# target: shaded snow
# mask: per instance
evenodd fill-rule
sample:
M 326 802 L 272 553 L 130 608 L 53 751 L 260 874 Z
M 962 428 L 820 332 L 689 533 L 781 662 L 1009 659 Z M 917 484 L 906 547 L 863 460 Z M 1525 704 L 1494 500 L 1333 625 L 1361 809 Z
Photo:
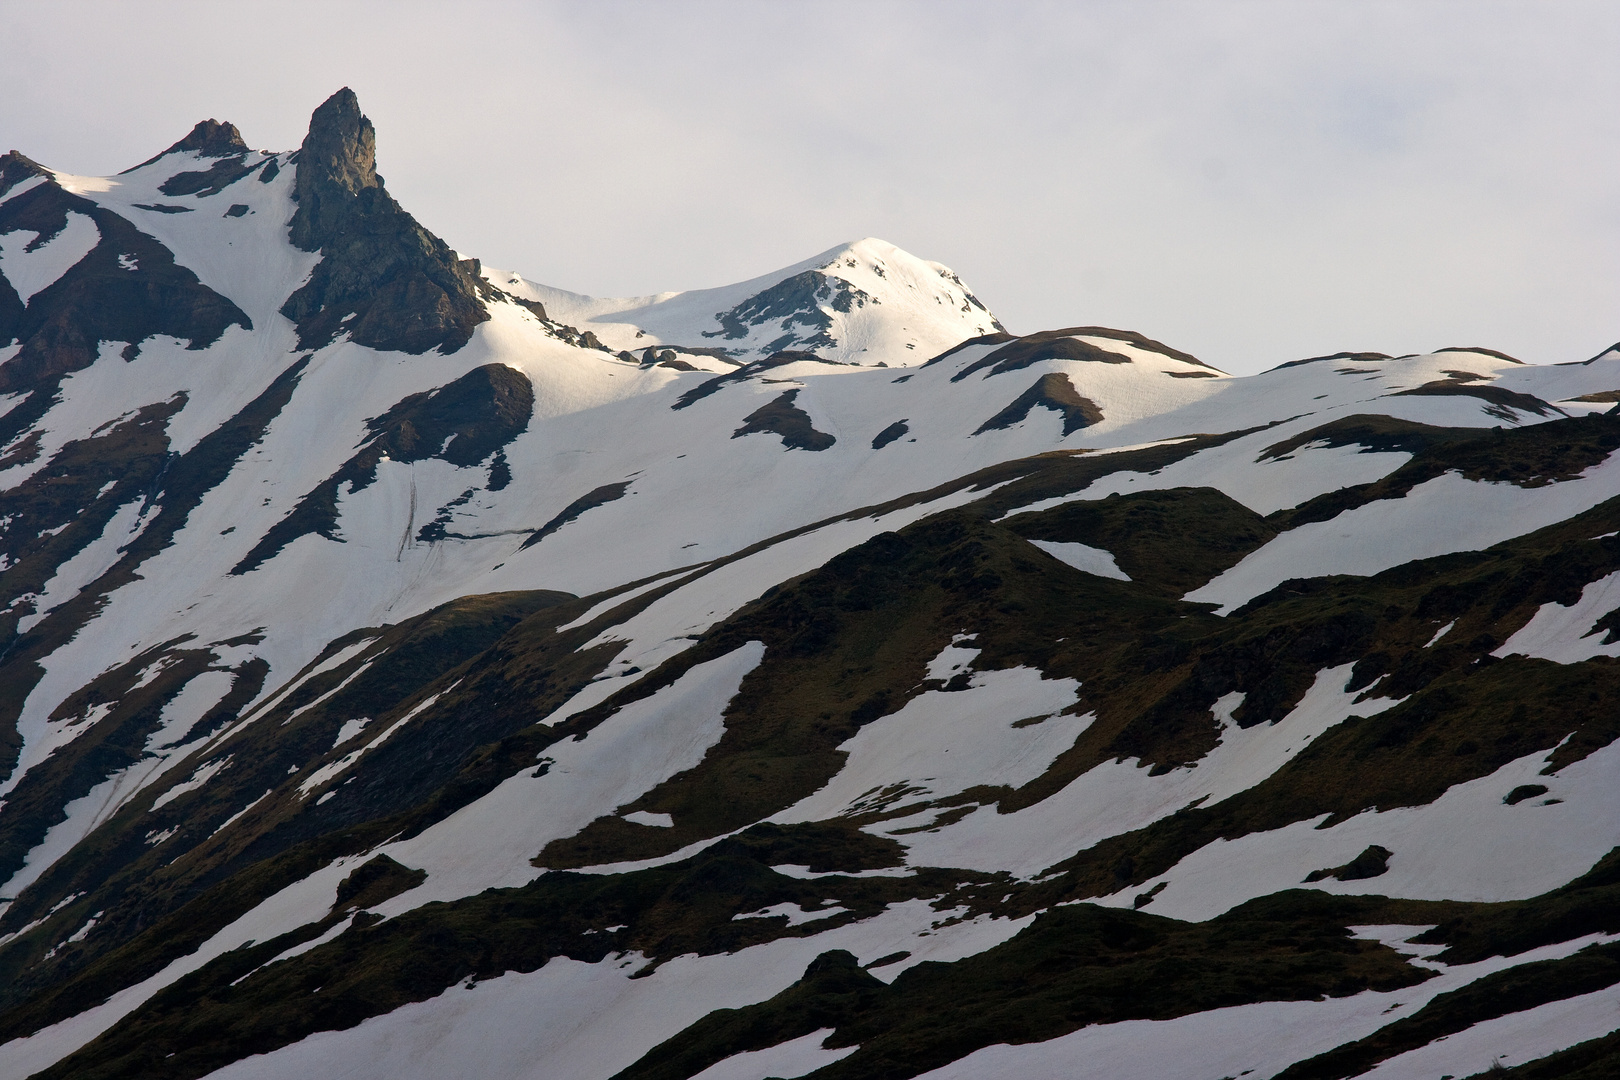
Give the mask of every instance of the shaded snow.
M 1019 1080 L 1209 1080 L 1213 1077 L 1273 1077 L 1289 1065 L 1366 1036 L 1392 1022 L 1416 1012 L 1434 998 L 1497 971 L 1532 962 L 1563 957 L 1603 938 L 1591 937 L 1538 949 L 1510 958 L 1495 957 L 1476 964 L 1447 968 L 1424 983 L 1391 992 L 1363 992 L 1352 996 L 1314 1001 L 1266 1002 L 1202 1012 L 1163 1021 L 1137 1020 L 1090 1026 L 1045 1042 L 985 1047 L 943 1067 L 922 1074 L 917 1080 L 983 1080 L 987 1077 L 1015 1077 Z M 1420 1074 L 1423 1080 L 1434 1080 L 1445 1072 L 1466 1076 L 1468 1069 L 1435 1070 Z
M 1587 584 L 1576 604 L 1566 606 L 1553 602 L 1542 605 L 1528 623 L 1512 635 L 1493 655 L 1500 657 L 1518 654 L 1565 664 L 1577 663 L 1598 656 L 1620 656 L 1620 641 L 1604 644 L 1609 632 L 1594 629 L 1594 625 L 1599 619 L 1620 607 L 1620 571 Z
M 951 795 L 981 784 L 1019 786 L 1040 776 L 1091 722 L 1091 716 L 1058 715 L 1075 702 L 1079 683 L 1072 679 L 1046 679 L 1038 670 L 1023 667 L 975 674 L 968 690 L 928 691 L 908 701 L 899 711 L 868 723 L 838 748 L 849 755 L 842 769 L 823 788 L 769 819 L 784 823 L 811 821 Z M 1041 722 L 1014 727 L 1015 722 L 1032 718 Z
M 769 1077 L 791 1080 L 805 1075 L 855 1052 L 858 1045 L 825 1050 L 821 1045 L 834 1029 L 824 1028 L 766 1049 L 739 1053 L 718 1062 L 694 1076 L 691 1080 L 764 1080 Z
M 94 248 L 100 240 L 100 233 L 93 219 L 83 213 L 68 211 L 66 226 L 48 242 L 32 251 L 24 250 L 38 239 L 39 234 L 23 230 L 0 235 L 0 271 L 26 304 L 34 296 L 55 282 Z
M 414 837 L 379 849 L 406 866 L 428 871 L 426 883 L 378 906 L 376 911 L 389 916 L 431 901 L 453 899 L 490 888 L 520 885 L 543 873 L 528 862 L 550 841 L 573 835 L 598 817 L 609 815 L 670 777 L 696 766 L 724 732 L 723 713 L 745 676 L 764 658 L 764 644 L 752 641 L 719 658 L 693 667 L 684 676 L 651 696 L 626 705 L 580 739 L 569 739 L 548 748 L 535 769 L 512 776 L 486 795 Z
M 1363 812 L 1328 829 L 1319 828 L 1325 816 L 1230 840 L 1216 840 L 1183 859 L 1167 873 L 1109 897 L 1107 902 L 1127 906 L 1135 895 L 1167 882 L 1148 910 L 1177 919 L 1209 919 L 1245 901 L 1284 889 L 1305 887 L 1343 894 L 1373 894 L 1415 899 L 1492 902 L 1525 899 L 1548 891 L 1581 876 L 1615 845 L 1615 822 L 1620 820 L 1620 745 L 1618 741 L 1549 775 L 1542 772 L 1552 751 L 1529 754 L 1479 779 L 1453 786 L 1431 804 Z M 1344 865 L 1374 843 L 1393 851 L 1386 872 L 1374 878 L 1341 882 L 1329 878 L 1306 885 L 1303 879 L 1314 870 Z M 1533 783 L 1548 786 L 1548 794 L 1509 806 L 1502 799 L 1517 786 Z
M 647 966 L 640 954 L 611 954 L 596 965 L 557 957 L 535 972 L 509 974 L 473 985 L 452 987 L 431 1000 L 411 1004 L 342 1032 L 320 1032 L 269 1054 L 250 1057 L 210 1074 L 212 1080 L 264 1080 L 301 1075 L 341 1076 L 346 1080 L 435 1080 L 447 1076 L 474 1076 L 482 1080 L 607 1080 L 657 1045 L 717 1008 L 737 1008 L 768 999 L 798 980 L 809 962 L 828 949 L 848 949 L 864 964 L 898 949 L 911 949 L 912 957 L 872 972 L 886 981 L 922 960 L 950 961 L 978 953 L 1005 940 L 1032 921 L 979 918 L 943 928 L 935 925 L 948 915 L 918 900 L 892 905 L 875 918 L 838 927 L 810 937 L 785 938 L 720 956 L 678 956 L 639 978 L 629 977 Z
M 1111 552 L 1076 542 L 1058 542 L 1031 540 L 1030 543 L 1070 566 L 1087 573 L 1102 577 L 1129 581 L 1129 576 L 1119 569 Z

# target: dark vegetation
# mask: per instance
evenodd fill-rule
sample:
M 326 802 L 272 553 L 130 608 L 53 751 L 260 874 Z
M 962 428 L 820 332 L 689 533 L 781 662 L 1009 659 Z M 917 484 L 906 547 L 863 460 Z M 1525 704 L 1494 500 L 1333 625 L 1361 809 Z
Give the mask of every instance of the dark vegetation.
M 1531 486 L 1575 477 L 1620 444 L 1620 418 L 1582 417 L 1511 430 L 1444 429 L 1362 417 L 1321 428 L 1267 450 L 1280 457 L 1315 441 L 1412 452 L 1413 459 L 1380 482 L 1265 519 L 1214 491 L 1173 488 L 997 518 L 1120 469 L 1151 471 L 1245 432 L 1108 455 L 1059 453 L 1003 464 L 889 508 L 968 486 L 1005 485 L 981 501 L 879 536 L 768 592 L 613 698 L 547 728 L 534 724 L 601 670 L 618 646 L 577 651 L 601 631 L 683 582 L 675 580 L 570 632 L 555 631 L 596 600 L 525 594 L 467 599 L 405 625 L 351 635 L 328 648 L 371 642 L 172 774 L 236 754 L 212 783 L 148 814 L 154 789 L 21 899 L 3 922 L 14 928 L 87 884 L 91 892 L 0 952 L 11 1010 L 0 1035 L 28 1033 L 156 970 L 273 891 L 328 861 L 422 829 L 527 767 L 556 739 L 583 737 L 615 710 L 752 639 L 767 653 L 727 710 L 725 735 L 702 763 L 621 809 L 671 814 L 675 826 L 657 830 L 608 816 L 538 854 L 547 872 L 530 885 L 422 908 L 382 924 L 360 914 L 334 942 L 254 973 L 269 958 L 417 879 L 412 868 L 367 861 L 353 873 L 347 905 L 290 936 L 223 956 L 161 994 L 48 1076 L 197 1076 L 241 1056 L 432 996 L 462 980 L 636 949 L 655 961 L 821 931 L 905 898 L 930 897 L 939 909 L 1040 917 L 1003 946 L 954 964 L 920 964 L 886 986 L 842 957 L 825 955 L 784 997 L 702 1021 L 625 1074 L 642 1076 L 795 1037 L 808 1016 L 860 1051 L 822 1071 L 823 1077 L 907 1077 L 994 1042 L 1050 1038 L 1088 1023 L 1409 985 L 1426 977 L 1385 947 L 1347 937 L 1348 924 L 1437 924 L 1422 940 L 1447 944 L 1441 962 L 1462 963 L 1620 927 L 1620 863 L 1613 854 L 1580 881 L 1532 900 L 1501 904 L 1434 903 L 1292 891 L 1254 901 L 1207 923 L 1185 924 L 1139 911 L 1051 905 L 1141 886 L 1205 844 L 1324 816 L 1329 826 L 1366 809 L 1421 805 L 1510 761 L 1549 751 L 1551 772 L 1620 737 L 1620 662 L 1603 657 L 1572 665 L 1491 655 L 1544 602 L 1572 603 L 1586 584 L 1620 568 L 1620 507 L 1610 504 L 1497 547 L 1411 563 L 1371 577 L 1289 581 L 1223 619 L 1180 598 L 1287 527 L 1405 491 L 1446 471 Z M 1193 766 L 1221 737 L 1210 706 L 1232 691 L 1245 695 L 1232 720 L 1247 727 L 1285 717 L 1324 668 L 1351 665 L 1347 689 L 1401 704 L 1338 724 L 1262 784 L 1211 806 L 1196 805 L 1078 853 L 1035 882 L 937 869 L 906 877 L 793 879 L 769 870 L 786 862 L 842 872 L 896 864 L 897 844 L 857 828 L 925 807 L 897 805 L 821 826 L 748 826 L 820 787 L 840 767 L 846 738 L 929 688 L 925 665 L 958 632 L 976 633 L 980 671 L 1025 665 L 1082 682 L 1080 710 L 1097 717 L 1047 774 L 1020 789 L 976 789 L 936 803 L 939 809 L 1030 806 L 1102 761 L 1125 758 L 1154 771 Z M 1598 949 L 1543 967 L 1525 965 L 1475 995 L 1458 991 L 1343 1053 L 1346 1060 L 1380 1059 L 1416 1038 L 1611 979 L 1614 957 Z M 299 798 L 297 776 L 339 756 L 331 741 L 346 719 L 374 716 L 362 742 L 432 696 L 435 703 L 343 774 Z M 1045 555 L 1027 539 L 1079 541 L 1109 550 L 1133 581 L 1095 578 Z M 683 862 L 622 875 L 573 875 L 565 869 L 657 855 L 744 828 Z M 194 821 L 202 833 L 269 789 L 272 796 L 213 839 L 178 834 L 149 851 L 135 831 Z M 730 916 L 779 903 L 850 910 L 805 926 Z M 105 925 L 46 963 L 37 958 L 106 903 Z M 1391 856 L 1375 846 L 1330 876 L 1362 880 Z M 139 710 L 110 684 L 97 690 L 129 717 Z M 119 866 L 103 882 L 91 863 Z
M 733 433 L 732 438 L 758 433 L 779 435 L 786 449 L 802 449 L 810 451 L 821 451 L 829 448 L 837 441 L 833 435 L 816 430 L 809 415 L 794 403 L 800 390 L 790 389 L 746 417 L 744 423 Z
M 1042 407 L 1055 411 L 1062 417 L 1065 437 L 1084 427 L 1103 421 L 1103 414 L 1097 405 L 1077 392 L 1066 374 L 1059 372 L 1050 372 L 1043 375 L 1027 390 L 1005 408 L 984 422 L 973 434 L 977 435 L 989 430 L 1007 429 L 1024 420 L 1033 408 Z

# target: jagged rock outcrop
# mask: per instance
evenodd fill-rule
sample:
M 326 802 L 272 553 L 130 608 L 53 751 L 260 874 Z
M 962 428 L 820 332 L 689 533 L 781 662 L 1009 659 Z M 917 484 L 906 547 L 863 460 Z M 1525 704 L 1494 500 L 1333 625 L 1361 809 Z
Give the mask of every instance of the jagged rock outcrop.
M 129 173 L 153 163 L 170 154 L 186 152 L 195 152 L 205 157 L 222 158 L 246 154 L 251 151 L 234 124 L 211 118 L 197 123 L 189 133 L 161 153 L 124 172 Z
M 292 242 L 301 249 L 324 255 L 308 282 L 288 299 L 280 311 L 298 324 L 301 348 L 318 348 L 345 332 L 357 342 L 374 348 L 420 354 L 435 348 L 450 354 L 466 343 L 476 325 L 489 317 L 478 297 L 478 266 L 475 260 L 460 261 L 442 241 L 418 224 L 387 192 L 375 168 L 375 132 L 352 91 L 344 87 L 316 109 L 298 158 L 295 194 L 299 206 L 290 224 Z

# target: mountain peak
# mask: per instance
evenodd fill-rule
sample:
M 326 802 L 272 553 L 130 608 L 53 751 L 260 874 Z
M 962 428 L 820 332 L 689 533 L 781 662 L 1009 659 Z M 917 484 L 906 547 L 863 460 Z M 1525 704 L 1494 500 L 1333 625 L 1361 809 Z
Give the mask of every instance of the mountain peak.
M 313 111 L 308 133 L 299 152 L 295 196 L 300 206 L 292 222 L 292 241 L 303 250 L 319 250 L 322 236 L 334 230 L 352 197 L 363 190 L 383 186 L 375 168 L 375 128 L 361 111 L 356 94 L 345 86 Z
M 189 134 L 171 146 L 165 153 L 190 151 L 213 157 L 224 157 L 247 152 L 249 148 L 234 124 L 211 118 L 197 123 Z
M 247 153 L 249 148 L 234 124 L 210 118 L 197 123 L 187 135 L 157 155 L 129 169 L 124 170 L 125 174 L 152 164 L 171 154 L 190 152 L 206 157 L 223 158 Z
M 298 154 L 293 196 L 298 205 L 290 224 L 290 241 L 301 250 L 324 254 L 308 282 L 288 299 L 281 312 L 299 325 L 301 348 L 319 347 L 346 330 L 354 341 L 373 347 L 418 354 L 436 347 L 451 353 L 467 342 L 473 326 L 488 317 L 478 297 L 476 262 L 461 263 L 444 243 L 414 220 L 385 190 L 375 168 L 375 131 L 352 90 L 345 86 L 314 110 L 306 138 Z

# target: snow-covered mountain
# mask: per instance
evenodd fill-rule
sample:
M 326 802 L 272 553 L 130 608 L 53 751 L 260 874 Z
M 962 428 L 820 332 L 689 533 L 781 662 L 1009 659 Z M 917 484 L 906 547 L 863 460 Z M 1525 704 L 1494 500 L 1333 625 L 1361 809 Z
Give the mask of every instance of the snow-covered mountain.
M 1014 337 L 949 270 L 868 238 L 733 287 L 622 300 L 591 300 L 451 252 L 386 193 L 371 125 L 345 90 L 318 108 L 299 151 L 251 151 L 232 126 L 208 120 L 160 156 L 113 178 L 72 177 L 13 153 L 0 159 L 0 1039 L 0 1077 L 961 1077 L 1468 1076 L 1500 1065 L 1522 1076 L 1611 1076 L 1620 1064 L 1620 623 L 1620 348 L 1564 366 L 1531 366 L 1482 348 L 1311 358 L 1238 379 L 1138 333 L 1085 325 Z
M 589 331 L 613 349 L 636 351 L 668 346 L 746 361 L 762 359 L 784 350 L 813 351 L 825 359 L 875 366 L 916 365 L 966 339 L 1005 330 L 949 267 L 924 261 L 878 239 L 868 238 L 833 249 L 776 273 L 727 287 L 617 299 L 593 298 L 529 282 L 519 275 L 497 271 L 486 275 L 497 287 L 542 304 L 554 318 Z

